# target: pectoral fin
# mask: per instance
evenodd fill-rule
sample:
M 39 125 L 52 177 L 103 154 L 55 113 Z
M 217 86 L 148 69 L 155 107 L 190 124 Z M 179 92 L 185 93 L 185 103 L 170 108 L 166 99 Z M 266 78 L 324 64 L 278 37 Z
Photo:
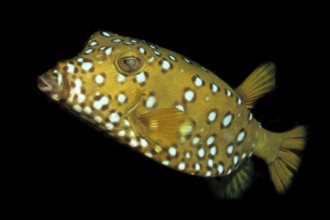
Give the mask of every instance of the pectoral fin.
M 175 108 L 165 108 L 151 111 L 147 113 L 139 115 L 134 113 L 130 114 L 129 120 L 132 124 L 133 129 L 141 136 L 158 144 L 166 145 L 170 145 L 179 141 L 180 141 L 181 137 L 188 135 L 192 132 L 192 123 L 190 119 L 187 114 Z

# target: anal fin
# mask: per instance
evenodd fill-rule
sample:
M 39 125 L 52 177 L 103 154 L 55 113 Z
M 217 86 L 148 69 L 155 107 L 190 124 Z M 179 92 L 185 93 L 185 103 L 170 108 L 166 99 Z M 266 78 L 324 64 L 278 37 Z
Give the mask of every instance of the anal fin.
M 210 182 L 209 181 L 209 186 L 211 191 L 213 195 L 216 199 L 235 199 L 240 198 L 247 189 L 251 186 L 253 173 L 254 172 L 253 165 L 251 160 L 247 160 L 234 172 L 229 175 L 221 177 L 221 179 L 213 178 L 208 178 Z

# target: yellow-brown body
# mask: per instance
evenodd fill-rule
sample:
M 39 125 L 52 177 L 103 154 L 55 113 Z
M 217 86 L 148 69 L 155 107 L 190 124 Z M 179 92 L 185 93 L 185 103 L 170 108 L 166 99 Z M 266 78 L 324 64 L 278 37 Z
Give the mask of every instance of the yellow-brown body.
M 182 172 L 195 175 L 212 177 L 226 175 L 236 170 L 243 161 L 249 159 L 258 140 L 258 136 L 263 130 L 260 125 L 253 117 L 249 109 L 255 100 L 272 87 L 272 80 L 252 99 L 248 89 L 255 91 L 255 87 L 250 88 L 243 84 L 238 90 L 233 89 L 210 71 L 198 64 L 179 54 L 146 42 L 121 36 L 108 32 L 97 32 L 91 38 L 81 54 L 74 58 L 58 63 L 57 67 L 46 74 L 49 78 L 43 77 L 40 82 L 56 89 L 56 93 L 48 93 L 52 99 L 60 102 L 71 111 L 103 131 L 141 153 L 164 165 Z M 51 81 L 55 81 L 59 84 L 55 87 Z

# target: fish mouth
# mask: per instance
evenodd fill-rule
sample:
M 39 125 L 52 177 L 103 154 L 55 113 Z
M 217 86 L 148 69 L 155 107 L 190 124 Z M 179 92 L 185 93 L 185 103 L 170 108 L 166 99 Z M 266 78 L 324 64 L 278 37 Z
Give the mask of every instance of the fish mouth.
M 37 87 L 38 85 L 39 90 L 45 93 L 50 93 L 52 92 L 54 88 L 49 78 L 50 77 L 44 76 L 46 75 L 42 75 L 38 77 L 38 82 Z

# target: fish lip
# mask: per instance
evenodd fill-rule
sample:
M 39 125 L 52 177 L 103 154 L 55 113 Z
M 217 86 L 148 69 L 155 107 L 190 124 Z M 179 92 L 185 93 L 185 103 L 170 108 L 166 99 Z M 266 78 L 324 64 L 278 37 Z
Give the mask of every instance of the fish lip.
M 52 92 L 54 88 L 52 84 L 49 80 L 50 79 L 46 80 L 48 79 L 43 75 L 42 75 L 38 77 L 38 82 L 37 87 L 38 85 L 39 90 L 45 93 L 50 93 Z

